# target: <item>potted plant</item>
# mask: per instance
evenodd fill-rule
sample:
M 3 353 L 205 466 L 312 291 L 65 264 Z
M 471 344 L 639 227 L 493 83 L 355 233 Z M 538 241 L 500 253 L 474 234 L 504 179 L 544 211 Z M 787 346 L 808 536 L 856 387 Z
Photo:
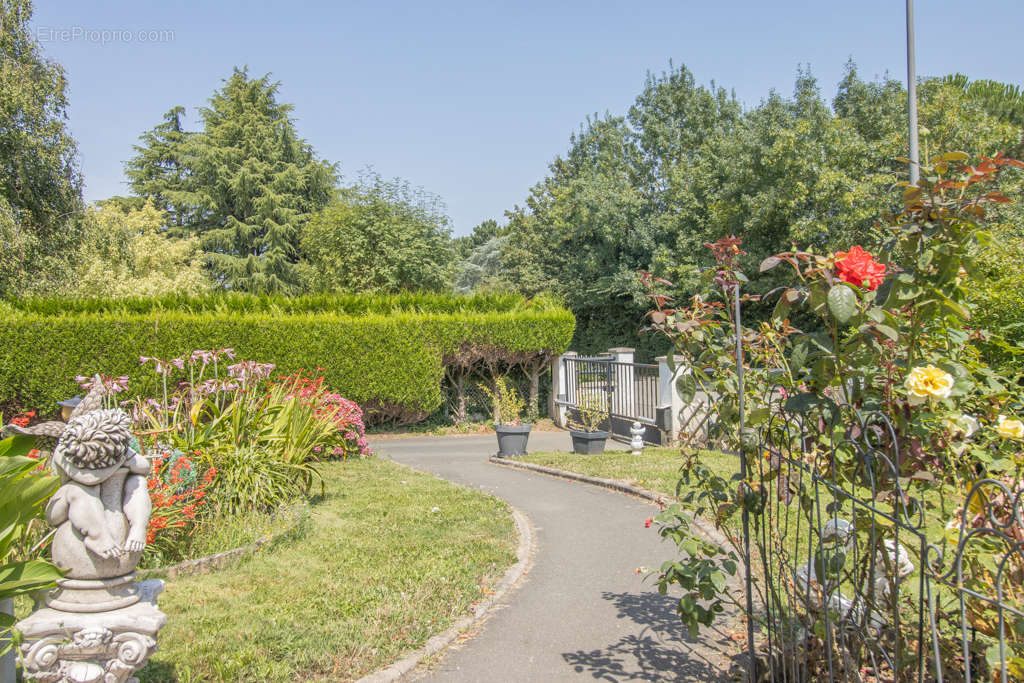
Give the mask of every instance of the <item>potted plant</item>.
M 506 382 L 504 377 L 499 377 L 494 383 L 494 391 L 481 384 L 482 390 L 493 400 L 495 409 L 494 426 L 497 436 L 499 450 L 498 457 L 511 457 L 525 454 L 529 433 L 532 427 L 532 423 L 523 423 L 522 419 L 525 403 L 517 390 Z
M 574 452 L 580 454 L 598 454 L 603 453 L 609 432 L 600 429 L 601 425 L 608 417 L 607 403 L 603 396 L 598 394 L 585 394 L 581 400 L 576 410 L 576 419 L 571 421 L 570 433 L 572 440 Z

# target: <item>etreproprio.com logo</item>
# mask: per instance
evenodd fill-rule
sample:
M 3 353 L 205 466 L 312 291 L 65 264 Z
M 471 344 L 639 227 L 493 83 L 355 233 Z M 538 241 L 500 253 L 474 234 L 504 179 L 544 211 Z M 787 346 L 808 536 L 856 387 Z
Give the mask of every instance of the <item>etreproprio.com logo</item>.
M 92 28 L 77 26 L 60 28 L 52 27 L 37 27 L 36 32 L 36 37 L 39 42 L 71 42 L 78 41 L 95 43 L 103 45 L 111 43 L 156 43 L 169 42 L 175 40 L 175 31 L 168 29 L 124 29 Z

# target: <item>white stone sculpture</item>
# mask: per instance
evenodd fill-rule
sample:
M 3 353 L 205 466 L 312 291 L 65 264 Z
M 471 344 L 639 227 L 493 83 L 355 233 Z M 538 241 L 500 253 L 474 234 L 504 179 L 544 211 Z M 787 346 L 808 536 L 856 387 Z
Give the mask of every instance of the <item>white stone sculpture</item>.
M 646 430 L 644 426 L 638 421 L 634 421 L 631 426 L 630 431 L 631 437 L 630 446 L 632 450 L 631 454 L 635 456 L 641 455 L 644 445 L 643 436 Z
M 93 389 L 72 413 L 67 423 L 51 422 L 11 432 L 59 438 L 51 456 L 62 484 L 46 506 L 46 520 L 56 528 L 51 546 L 52 560 L 66 574 L 45 598 L 45 606 L 16 625 L 23 637 L 21 648 L 25 679 L 52 683 L 124 683 L 138 680 L 130 676 L 144 665 L 156 648 L 156 634 L 166 622 L 166 616 L 157 608 L 156 597 L 164 588 L 161 580 L 134 582 L 135 571 L 144 549 L 151 507 L 146 478 L 150 468 L 149 462 L 130 447 L 131 426 L 129 417 L 122 410 L 102 408 L 102 383 L 97 376 Z
M 912 574 L 915 568 L 906 548 L 892 540 L 885 540 L 875 556 L 875 578 L 872 592 L 855 602 L 840 592 L 836 578 L 818 578 L 813 561 L 794 569 L 794 584 L 801 599 L 809 599 L 808 608 L 815 610 L 821 610 L 820 599 L 824 599 L 824 608 L 840 619 L 856 623 L 865 615 L 865 602 L 871 603 L 867 608 L 868 625 L 877 632 L 886 625 L 886 606 L 897 578 L 901 580 Z M 856 538 L 854 525 L 846 520 L 835 518 L 829 520 L 822 526 L 821 537 L 822 546 L 830 546 L 838 550 L 840 546 L 848 558 L 853 551 Z

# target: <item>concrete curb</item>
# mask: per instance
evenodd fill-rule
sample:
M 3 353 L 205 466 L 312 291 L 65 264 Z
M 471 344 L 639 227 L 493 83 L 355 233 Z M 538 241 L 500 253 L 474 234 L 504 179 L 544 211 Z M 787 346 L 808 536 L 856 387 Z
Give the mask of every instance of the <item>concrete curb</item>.
M 522 462 L 509 458 L 495 456 L 489 457 L 489 462 L 496 465 L 512 468 L 526 470 L 564 479 L 572 480 L 587 484 L 604 488 L 643 499 L 660 507 L 668 503 L 675 502 L 674 496 L 634 486 L 621 481 L 590 476 L 526 462 Z M 693 523 L 706 538 L 720 545 L 728 545 L 728 540 L 722 532 L 700 517 L 692 516 Z
M 460 619 L 443 632 L 430 638 L 424 646 L 398 661 L 360 679 L 356 683 L 387 683 L 398 680 L 415 669 L 425 658 L 439 652 L 449 646 L 465 631 L 483 622 L 497 606 L 500 600 L 513 588 L 517 585 L 530 568 L 535 550 L 535 538 L 532 525 L 526 515 L 510 505 L 519 538 L 519 544 L 517 550 L 517 562 L 509 568 L 496 586 L 495 593 L 478 603 L 472 614 Z

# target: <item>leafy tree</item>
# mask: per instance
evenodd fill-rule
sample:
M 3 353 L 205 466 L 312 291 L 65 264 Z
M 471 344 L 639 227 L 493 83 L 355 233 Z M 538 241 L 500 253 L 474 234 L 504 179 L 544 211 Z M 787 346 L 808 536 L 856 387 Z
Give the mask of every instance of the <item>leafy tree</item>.
M 570 139 L 569 150 L 551 164 L 548 176 L 531 189 L 524 206 L 509 211 L 508 239 L 501 251 L 508 281 L 524 294 L 550 291 L 566 302 L 578 318 L 574 348 L 590 352 L 621 344 L 636 345 L 641 356 L 661 350 L 632 335 L 641 324 L 644 307 L 635 274 L 641 268 L 674 281 L 678 299 L 697 291 L 696 268 L 711 264 L 702 245 L 733 234 L 743 237 L 749 273 L 767 255 L 788 250 L 793 242 L 831 252 L 873 242 L 877 216 L 887 210 L 891 187 L 906 177 L 906 94 L 901 84 L 889 78 L 865 83 L 851 61 L 831 103 L 825 100 L 810 70 L 799 70 L 791 98 L 774 93 L 746 112 L 722 88 L 698 86 L 686 67 L 675 67 L 657 77 L 649 77 L 627 116 L 588 120 L 581 131 Z M 1022 128 L 1015 123 L 1019 92 L 1012 87 L 978 86 L 928 78 L 919 88 L 923 159 L 939 150 L 968 149 L 990 156 L 999 151 L 1013 151 L 1021 141 Z M 758 276 L 750 291 L 768 292 L 775 286 L 778 272 Z M 1006 226 L 1024 222 L 1020 209 L 1010 204 L 1001 221 Z M 752 304 L 748 313 L 766 314 Z M 1004 187 L 1009 195 L 1021 189 Z
M 86 235 L 77 274 L 66 293 L 81 297 L 119 298 L 137 296 L 155 296 L 172 292 L 185 295 L 194 295 L 209 291 L 213 284 L 203 270 L 198 238 L 176 239 L 168 236 L 162 229 L 168 217 L 149 200 L 140 209 L 123 210 L 112 202 L 89 211 Z
M 450 239 L 449 219 L 439 198 L 399 180 L 387 181 L 370 172 L 355 186 L 339 190 L 332 202 L 308 221 L 301 234 L 301 251 L 308 264 L 303 268 L 305 285 L 313 291 L 357 291 L 390 292 L 423 290 L 438 291 L 450 286 L 453 255 Z
M 80 175 L 77 164 L 77 146 L 66 127 L 67 105 L 65 74 L 60 65 L 43 57 L 29 25 L 33 10 L 30 0 L 0 0 L 0 240 L 4 245 L 3 262 L 16 261 L 17 267 L 0 271 L 0 294 L 31 288 L 47 290 L 49 282 L 60 281 L 67 269 L 67 256 L 73 252 L 82 233 L 78 214 L 82 208 Z
M 137 155 L 125 163 L 125 172 L 133 192 L 141 198 L 152 197 L 157 203 L 158 208 L 168 214 L 172 226 L 181 229 L 191 224 L 194 196 L 189 187 L 190 166 L 188 156 L 191 141 L 194 134 L 184 129 L 182 122 L 185 112 L 184 107 L 176 106 L 163 115 L 163 122 L 140 136 L 140 144 L 132 146 Z

